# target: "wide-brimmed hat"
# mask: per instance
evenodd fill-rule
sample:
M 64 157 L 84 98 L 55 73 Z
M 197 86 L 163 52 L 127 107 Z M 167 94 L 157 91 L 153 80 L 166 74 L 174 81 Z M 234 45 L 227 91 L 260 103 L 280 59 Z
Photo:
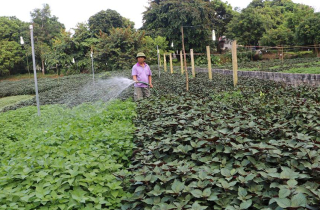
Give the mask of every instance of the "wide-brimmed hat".
M 136 58 L 140 57 L 144 57 L 146 60 L 146 57 L 144 53 L 140 52 L 136 55 Z

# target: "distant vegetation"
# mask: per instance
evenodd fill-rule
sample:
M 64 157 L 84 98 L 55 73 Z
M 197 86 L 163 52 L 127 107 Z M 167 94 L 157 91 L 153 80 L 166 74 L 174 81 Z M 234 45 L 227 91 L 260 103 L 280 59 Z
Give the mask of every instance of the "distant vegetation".
M 218 41 L 212 41 L 212 30 L 215 30 L 216 40 L 223 35 L 230 39 L 236 39 L 241 45 L 265 45 L 270 46 L 289 45 L 314 45 L 320 43 L 320 14 L 315 12 L 310 6 L 294 3 L 290 0 L 253 0 L 244 10 L 234 9 L 230 5 L 219 0 L 188 0 L 184 1 L 172 0 L 152 0 L 144 13 L 143 19 L 144 23 L 141 29 L 135 29 L 132 21 L 123 17 L 116 11 L 110 9 L 102 10 L 88 19 L 88 23 L 79 23 L 72 34 L 66 31 L 63 23 L 55 16 L 51 14 L 51 10 L 49 4 L 44 4 L 42 8 L 37 8 L 31 11 L 31 23 L 24 22 L 15 17 L 0 17 L 0 77 L 16 74 L 23 74 L 32 71 L 29 24 L 33 24 L 34 30 L 35 49 L 37 69 L 41 70 L 43 74 L 51 73 L 58 74 L 70 74 L 85 73 L 91 71 L 91 62 L 90 53 L 93 52 L 94 66 L 97 71 L 111 71 L 131 68 L 135 61 L 134 55 L 139 51 L 144 51 L 147 56 L 147 62 L 154 65 L 157 61 L 155 46 L 159 45 L 160 53 L 178 51 L 182 49 L 180 28 L 184 25 L 184 30 L 186 50 L 193 49 L 197 52 L 205 52 L 205 46 L 210 45 L 212 49 L 221 52 Z M 20 37 L 23 37 L 24 44 L 20 44 Z

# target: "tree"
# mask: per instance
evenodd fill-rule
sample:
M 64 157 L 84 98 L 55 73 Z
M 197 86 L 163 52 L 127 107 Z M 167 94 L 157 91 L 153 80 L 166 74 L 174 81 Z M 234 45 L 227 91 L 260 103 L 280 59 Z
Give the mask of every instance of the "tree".
M 94 49 L 96 44 L 99 43 L 100 40 L 90 32 L 89 25 L 85 23 L 81 23 L 79 24 L 78 24 L 75 30 L 75 32 L 72 38 L 73 41 L 75 45 L 76 50 L 74 53 L 74 57 L 77 64 L 76 64 L 79 69 L 79 71 L 86 71 L 91 65 L 91 63 L 89 59 L 89 55 L 92 49 Z
M 27 33 L 27 24 L 21 21 L 15 17 L 0 17 L 0 43 L 1 41 L 0 48 L 1 53 L 0 60 L 0 75 L 10 74 L 15 73 L 22 73 L 26 70 L 25 65 L 23 58 L 25 58 L 25 53 L 23 48 L 20 44 L 20 36 L 27 38 L 29 37 Z M 28 42 L 28 39 L 25 40 Z
M 183 1 L 175 0 L 163 0 L 161 1 L 151 1 L 149 6 L 145 12 L 143 17 L 144 23 L 142 29 L 146 31 L 146 35 L 153 37 L 160 36 L 166 37 L 170 45 L 173 41 L 174 46 L 172 50 L 178 50 L 182 49 L 181 35 L 180 30 L 181 26 L 185 26 L 184 30 L 185 44 L 186 50 L 193 49 L 196 51 L 203 51 L 207 45 L 212 44 L 212 30 L 215 29 L 215 24 L 225 24 L 230 18 L 229 14 L 231 9 L 223 5 L 221 1 L 216 0 L 211 2 L 202 0 L 187 0 Z M 224 30 L 223 27 L 216 27 L 219 32 Z
M 121 28 L 126 27 L 130 24 L 129 20 L 122 17 L 118 12 L 114 10 L 109 9 L 107 10 L 103 10 L 96 14 L 90 17 L 88 22 L 89 24 L 90 31 L 94 34 L 99 34 L 100 30 L 101 31 L 108 34 L 112 28 Z
M 233 18 L 228 27 L 228 38 L 237 39 L 240 44 L 253 45 L 265 44 L 274 46 L 275 45 L 289 45 L 293 44 L 293 37 L 297 27 L 301 21 L 313 14 L 313 9 L 305 5 L 292 3 L 292 0 L 253 0 L 250 4 Z
M 284 23 L 291 31 L 295 32 L 300 23 L 307 18 L 313 16 L 314 14 L 314 9 L 311 7 L 306 5 L 300 4 L 295 4 L 295 7 L 294 7 L 292 12 L 289 12 L 285 14 L 285 23 Z
M 0 40 L 16 41 L 17 42 L 20 40 L 19 35 L 20 37 L 19 31 L 20 33 L 22 22 L 15 17 L 0 17 Z
M 214 11 L 215 11 L 215 17 L 216 18 L 212 19 L 213 23 L 213 28 L 215 31 L 216 39 L 216 45 L 218 49 L 219 53 L 220 52 L 219 37 L 220 37 L 224 36 L 227 30 L 227 24 L 232 20 L 233 16 L 235 13 L 232 9 L 231 5 L 225 3 L 219 0 L 212 0 L 210 6 L 212 6 Z
M 47 60 L 48 68 L 55 68 L 58 75 L 60 75 L 61 69 L 65 68 L 69 68 L 72 63 L 74 56 L 75 51 L 76 53 L 75 45 L 70 33 L 65 31 L 66 30 L 62 30 L 60 34 L 60 35 L 53 39 L 53 43 L 52 50 L 47 53 Z
M 289 45 L 293 44 L 294 36 L 294 32 L 289 29 L 291 28 L 288 28 L 283 25 L 275 29 L 271 29 L 266 32 L 261 39 L 260 44 L 263 45 L 272 46 Z
M 105 33 L 101 33 L 100 36 L 101 41 L 97 45 L 95 55 L 95 60 L 100 69 L 105 68 L 107 62 L 107 70 L 121 70 L 131 68 L 135 61 L 135 56 L 138 50 L 141 46 L 142 40 L 144 36 L 144 31 L 137 31 L 133 30 L 129 27 L 127 28 L 112 28 L 109 35 Z
M 300 23 L 296 31 L 295 37 L 297 42 L 298 43 L 302 45 L 316 45 L 320 44 L 320 30 L 319 32 L 320 26 L 320 13 L 316 13 L 311 17 L 307 18 L 307 19 Z M 316 50 L 319 57 L 319 52 L 317 47 L 315 48 Z
M 147 58 L 146 62 L 149 64 L 157 64 L 157 52 L 156 50 L 158 45 L 159 53 L 161 54 L 165 53 L 167 50 L 168 46 L 168 42 L 165 37 L 158 36 L 155 38 L 153 38 L 149 36 L 145 36 L 142 41 L 142 47 L 137 51 L 141 52 L 140 51 L 145 53 Z
M 14 41 L 2 40 L 0 42 L 0 76 L 13 74 L 12 73 L 12 72 L 19 64 L 22 60 L 23 57 L 20 44 Z
M 36 52 L 36 56 L 38 63 L 41 63 L 43 75 L 45 72 L 45 63 L 46 55 L 52 46 L 52 40 L 57 36 L 60 34 L 61 29 L 65 29 L 64 25 L 57 20 L 59 19 L 55 16 L 51 16 L 51 12 L 50 7 L 48 4 L 44 4 L 42 9 L 35 9 L 30 13 L 32 18 L 34 28 L 35 48 Z
M 260 12 L 256 9 L 251 8 L 249 7 L 244 10 L 240 13 L 236 14 L 227 27 L 228 28 L 227 35 L 228 38 L 237 40 L 239 44 L 248 45 L 258 45 L 258 42 L 266 31 L 265 27 L 265 23 L 263 22 L 263 18 Z

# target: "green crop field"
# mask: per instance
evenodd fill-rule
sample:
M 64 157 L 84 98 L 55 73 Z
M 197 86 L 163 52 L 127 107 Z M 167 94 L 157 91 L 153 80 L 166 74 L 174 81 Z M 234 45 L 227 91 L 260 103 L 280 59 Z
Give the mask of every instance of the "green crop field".
M 9 106 L 10 106 L 20 103 L 24 101 L 29 100 L 35 96 L 25 95 L 19 95 L 17 96 L 13 96 L 2 98 L 0 98 L 0 110 L 1 110 L 6 107 Z
M 195 78 L 189 78 L 189 91 L 186 92 L 185 76 L 178 73 L 173 74 L 162 72 L 160 78 L 154 69 L 153 83 L 158 95 L 154 91 L 151 98 L 136 103 L 132 102 L 133 86 L 129 87 L 118 96 L 119 99 L 103 103 L 97 94 L 84 102 L 73 96 L 92 82 L 92 77 L 88 75 L 66 76 L 58 79 L 46 78 L 39 80 L 39 92 L 41 105 L 41 117 L 38 118 L 34 98 L 5 108 L 0 114 L 0 209 L 118 209 L 129 210 L 176 209 L 204 209 L 208 210 L 219 209 L 318 209 L 320 201 L 320 88 L 304 86 L 294 87 L 280 83 L 248 78 L 240 78 L 237 87 L 233 87 L 232 76 L 213 74 L 213 80 L 209 81 L 207 73 L 198 73 Z M 1 97 L 33 93 L 33 80 L 0 81 Z M 97 81 L 109 79 L 115 76 L 130 78 L 130 71 L 121 71 L 97 76 Z M 73 99 L 74 103 L 63 104 L 66 98 Z
M 320 64 L 320 58 L 299 58 L 297 59 L 284 59 L 284 61 L 278 60 L 280 59 L 274 60 L 265 60 L 254 62 L 243 62 L 238 64 L 239 70 L 242 71 L 260 71 L 273 72 L 294 73 L 315 74 L 319 74 Z M 232 69 L 232 65 L 230 63 L 229 65 L 219 66 L 218 67 L 214 66 L 212 67 L 215 68 L 219 68 Z

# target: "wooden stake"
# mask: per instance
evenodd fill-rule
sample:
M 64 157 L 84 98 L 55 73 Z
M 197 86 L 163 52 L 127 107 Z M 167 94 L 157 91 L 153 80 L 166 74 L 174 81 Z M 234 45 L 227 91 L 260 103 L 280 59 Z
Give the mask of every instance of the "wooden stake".
M 164 54 L 164 71 L 167 72 L 167 67 L 166 58 L 166 54 Z
M 194 56 L 193 49 L 190 49 L 191 62 L 192 70 L 192 76 L 195 77 L 195 71 L 194 60 Z
M 211 68 L 211 62 L 210 47 L 208 46 L 206 46 L 207 54 L 208 66 L 208 70 L 209 80 L 212 80 L 212 68 L 211 70 L 212 66 Z
M 172 53 L 169 54 L 170 58 L 170 68 L 171 74 L 173 74 L 173 70 L 172 57 Z
M 283 64 L 284 56 L 284 50 L 282 45 L 282 53 L 281 56 L 282 54 L 281 58 L 282 56 L 281 60 L 282 58 L 282 62 Z
M 184 72 L 183 65 L 183 58 L 182 51 L 180 51 L 180 59 L 181 63 L 180 61 L 181 65 L 181 74 L 185 73 Z
M 237 42 L 236 40 L 232 42 L 232 56 L 233 70 L 233 74 L 234 88 L 237 84 L 238 80 L 237 70 L 238 72 L 237 56 Z
M 186 91 L 189 91 L 189 86 L 188 73 L 187 69 L 186 56 L 184 42 L 184 37 L 183 26 L 181 26 L 182 39 L 182 43 L 184 56 L 184 62 L 186 78 Z

